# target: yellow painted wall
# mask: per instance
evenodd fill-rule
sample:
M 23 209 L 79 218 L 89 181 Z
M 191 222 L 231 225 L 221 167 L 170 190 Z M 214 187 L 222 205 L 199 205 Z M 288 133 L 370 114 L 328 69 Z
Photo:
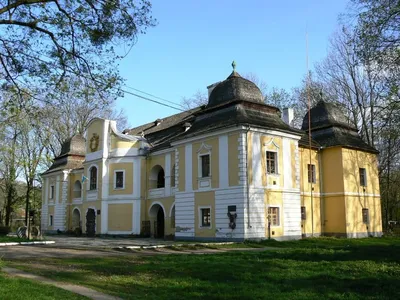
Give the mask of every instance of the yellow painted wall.
M 262 183 L 265 187 L 266 185 L 270 186 L 274 185 L 283 186 L 284 183 L 283 178 L 283 159 L 282 142 L 282 138 L 274 136 L 262 135 L 260 139 L 262 150 L 261 156 L 262 174 Z M 278 175 L 271 174 L 267 174 L 266 159 L 266 152 L 269 151 L 278 152 Z
M 278 191 L 266 190 L 264 192 L 265 214 L 265 236 L 267 237 L 269 236 L 268 227 L 268 207 L 271 206 L 275 207 L 279 207 L 280 219 L 279 226 L 272 226 L 271 224 L 271 238 L 279 237 L 283 236 L 284 230 L 284 220 L 283 207 L 282 192 Z
M 103 140 L 104 140 L 103 133 L 104 120 L 98 119 L 96 120 L 94 120 L 87 129 L 86 148 L 86 152 L 88 153 L 92 152 L 90 148 L 90 141 L 93 136 L 93 134 L 97 134 L 99 137 L 99 143 L 96 151 L 102 150 Z
M 239 183 L 239 148 L 239 143 L 238 141 L 239 137 L 239 133 L 235 133 L 228 136 L 228 167 L 229 169 L 227 170 L 229 178 L 229 186 L 237 186 Z
M 203 154 L 208 153 L 208 150 L 201 146 L 203 143 L 211 147 L 210 163 L 211 169 L 211 188 L 219 188 L 219 141 L 218 136 L 214 138 L 206 139 L 192 144 L 192 174 L 193 190 L 198 190 L 198 182 L 199 176 L 198 172 L 199 168 L 199 154 Z
M 300 187 L 301 191 L 306 193 L 310 193 L 313 187 L 313 193 L 320 193 L 320 170 L 318 157 L 319 155 L 318 151 L 311 149 L 311 164 L 315 165 L 315 169 L 316 175 L 315 173 L 316 182 L 311 185 L 308 181 L 308 166 L 310 163 L 310 150 L 306 148 L 299 148 L 300 164 Z M 340 166 L 340 161 L 339 164 Z
M 324 212 L 324 233 L 341 233 L 346 234 L 346 224 L 345 201 L 345 196 L 324 196 L 323 208 Z
M 108 230 L 111 231 L 131 231 L 132 229 L 132 221 L 133 205 L 131 204 L 108 204 Z
M 323 149 L 321 152 L 322 174 L 323 186 L 323 193 L 336 193 L 344 191 L 343 168 L 342 161 L 342 147 L 333 147 L 331 148 Z
M 365 188 L 365 193 L 370 194 L 378 195 L 380 193 L 379 184 L 377 161 L 377 155 L 361 151 L 343 148 L 343 152 L 344 182 L 344 187 L 346 192 L 359 193 L 364 193 L 364 187 L 360 186 L 359 173 L 359 168 L 365 168 L 367 175 L 367 185 Z
M 215 191 L 208 191 L 206 192 L 199 192 L 195 193 L 195 237 L 215 237 L 216 228 L 215 217 Z M 211 206 L 211 228 L 201 228 L 201 213 L 198 208 L 203 206 Z
M 67 207 L 67 213 L 66 211 L 67 216 L 66 221 L 68 231 L 69 230 L 73 230 L 72 218 L 73 210 L 76 208 L 78 208 L 80 212 L 80 218 L 82 229 L 82 231 L 86 230 L 86 221 L 84 213 L 82 213 L 82 204 L 79 204 L 75 205 L 75 204 Z
M 179 168 L 178 189 L 180 191 L 185 191 L 185 146 L 181 146 L 177 148 L 178 152 L 178 156 L 179 160 L 178 164 Z
M 114 134 L 111 134 L 110 138 L 110 142 L 111 150 L 113 150 L 119 148 L 139 148 L 140 144 L 140 142 L 136 141 L 131 141 L 125 140 L 119 137 Z
M 133 163 L 110 163 L 109 166 L 109 180 L 108 178 L 109 184 L 109 195 L 119 195 L 132 194 L 133 192 Z M 123 189 L 117 189 L 115 188 L 115 184 L 114 171 L 116 171 L 117 170 L 124 170 L 125 172 L 125 185 Z
M 346 196 L 346 205 L 347 229 L 347 233 L 374 232 L 382 232 L 381 205 L 380 197 L 356 196 Z M 363 223 L 362 216 L 362 209 L 366 207 L 369 211 L 369 224 Z
M 310 196 L 301 195 L 301 206 L 305 206 L 306 210 L 306 220 L 301 220 L 302 228 L 302 234 L 306 234 L 307 236 L 312 234 L 321 234 L 322 230 L 321 225 L 322 220 L 321 219 L 321 198 L 318 196 L 312 196 L 312 201 Z M 313 205 L 311 205 L 311 201 L 312 202 Z M 311 209 L 313 206 L 313 210 Z M 313 228 L 312 226 L 313 223 Z

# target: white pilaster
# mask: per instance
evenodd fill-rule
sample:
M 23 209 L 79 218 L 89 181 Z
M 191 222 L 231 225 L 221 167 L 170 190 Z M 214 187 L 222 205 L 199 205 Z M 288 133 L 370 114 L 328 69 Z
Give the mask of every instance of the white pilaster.
M 292 171 L 292 162 L 291 149 L 291 145 L 290 147 L 291 140 L 287 138 L 283 138 L 282 140 L 283 150 L 282 148 L 283 154 L 283 174 L 284 188 L 293 188 Z
M 105 200 L 101 201 L 101 234 L 106 234 L 108 231 L 108 204 Z
M 171 154 L 169 153 L 165 155 L 165 164 L 164 168 L 165 172 L 165 189 L 164 187 L 165 196 L 167 197 L 171 195 Z
M 229 180 L 228 159 L 228 137 L 227 135 L 223 135 L 219 137 L 219 187 L 221 188 L 225 188 L 229 186 Z
M 193 186 L 192 182 L 193 178 L 192 171 L 192 166 L 193 162 L 192 155 L 192 144 L 186 144 L 185 147 L 185 191 L 188 192 L 192 191 L 193 190 Z
M 253 180 L 253 185 L 256 187 L 261 187 L 262 185 L 262 171 L 261 157 L 262 159 L 261 152 L 261 146 L 260 135 L 259 133 L 255 133 L 253 134 L 252 153 L 252 160 Z

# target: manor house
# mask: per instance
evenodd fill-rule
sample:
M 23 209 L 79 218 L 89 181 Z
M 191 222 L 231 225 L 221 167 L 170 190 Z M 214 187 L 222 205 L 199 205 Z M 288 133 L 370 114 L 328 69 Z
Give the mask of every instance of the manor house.
M 306 114 L 301 131 L 291 126 L 292 110 L 284 110 L 282 116 L 278 108 L 265 104 L 262 94 L 254 83 L 243 78 L 234 70 L 225 80 L 209 86 L 209 104 L 118 133 L 115 121 L 96 118 L 89 123 L 85 136 L 75 135 L 63 145 L 61 153 L 43 175 L 42 231 L 81 231 L 89 236 L 100 234 L 149 236 L 160 238 L 219 240 L 272 239 L 280 240 L 322 235 L 352 237 L 380 236 L 382 232 L 380 194 L 377 167 L 377 151 L 360 138 L 356 128 L 349 124 L 343 114 L 334 104 L 321 101 Z M 311 143 L 307 137 L 311 127 Z

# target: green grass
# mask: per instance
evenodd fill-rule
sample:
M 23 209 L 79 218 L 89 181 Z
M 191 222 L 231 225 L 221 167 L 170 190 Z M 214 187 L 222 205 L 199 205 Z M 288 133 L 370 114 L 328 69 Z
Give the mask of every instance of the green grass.
M 41 299 L 45 300 L 50 299 L 76 300 L 79 299 L 88 299 L 88 298 L 48 285 L 46 285 L 33 281 L 22 279 L 9 277 L 4 274 L 0 272 L 0 299 L 5 300 L 18 300 Z
M 21 239 L 17 237 L 1 236 L 0 237 L 0 243 L 17 242 L 26 242 L 29 240 L 25 239 Z
M 195 255 L 180 254 L 147 256 L 137 255 L 103 258 L 43 259 L 32 261 L 18 261 L 8 262 L 13 266 L 28 270 L 58 280 L 76 283 L 127 299 L 325 299 L 400 299 L 400 238 L 377 238 L 354 240 L 326 238 L 283 242 L 267 241 L 253 244 L 259 247 L 279 247 L 283 249 L 255 252 L 243 252 L 239 251 L 217 254 Z M 249 247 L 252 243 L 245 243 L 244 247 Z

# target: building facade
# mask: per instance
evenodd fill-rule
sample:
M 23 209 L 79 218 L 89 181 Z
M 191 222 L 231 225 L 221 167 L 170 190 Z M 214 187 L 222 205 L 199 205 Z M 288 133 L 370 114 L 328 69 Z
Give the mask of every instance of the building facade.
M 382 232 L 380 196 L 377 166 L 377 151 L 362 141 L 355 129 L 345 122 L 345 117 L 335 105 L 321 101 L 310 111 L 312 143 L 308 139 L 308 113 L 305 117 L 302 131 L 290 126 L 291 116 L 290 110 L 285 110 L 281 119 L 279 109 L 265 104 L 261 93 L 254 83 L 243 78 L 234 70 L 226 80 L 209 86 L 209 104 L 119 133 L 115 121 L 94 118 L 87 127 L 86 138 L 76 135 L 64 144 L 60 155 L 43 175 L 42 231 L 72 231 L 81 229 L 85 234 L 140 235 L 161 238 L 221 240 L 234 240 L 274 238 L 280 240 L 322 235 L 352 237 L 380 236 Z

